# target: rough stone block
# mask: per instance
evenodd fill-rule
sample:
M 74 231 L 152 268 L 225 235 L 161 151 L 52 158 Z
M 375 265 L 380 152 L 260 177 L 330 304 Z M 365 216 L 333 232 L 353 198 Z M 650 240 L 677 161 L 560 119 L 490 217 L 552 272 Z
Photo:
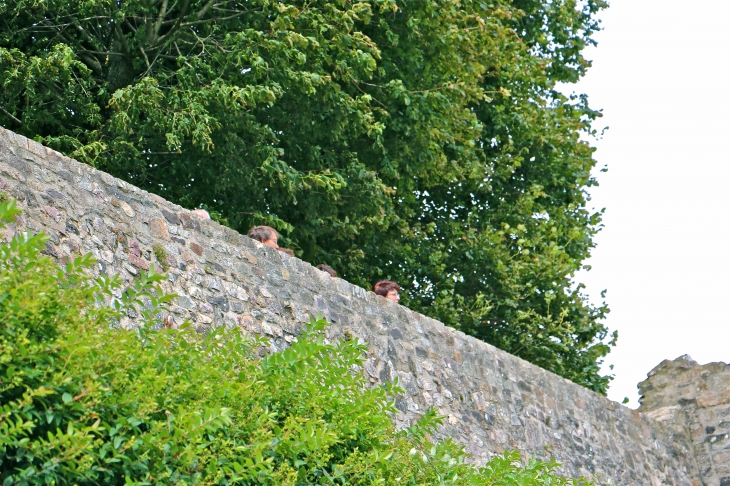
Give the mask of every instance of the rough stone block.
M 146 260 L 145 259 L 130 253 L 129 257 L 130 263 L 136 267 L 145 270 L 149 270 L 150 263 Z
M 152 237 L 162 239 L 167 241 L 171 240 L 165 222 L 161 219 L 155 218 L 151 219 L 149 223 L 150 233 Z

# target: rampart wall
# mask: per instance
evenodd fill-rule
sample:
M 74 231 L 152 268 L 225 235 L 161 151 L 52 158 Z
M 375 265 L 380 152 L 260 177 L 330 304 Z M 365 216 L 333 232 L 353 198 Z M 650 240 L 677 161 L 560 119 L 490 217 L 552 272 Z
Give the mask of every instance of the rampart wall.
M 563 463 L 562 474 L 574 477 L 582 475 L 598 478 L 603 484 L 636 485 L 716 485 L 720 482 L 702 482 L 695 457 L 698 438 L 684 429 L 627 408 L 509 354 L 340 279 L 333 279 L 297 258 L 291 258 L 209 220 L 201 220 L 187 210 L 0 127 L 0 190 L 18 200 L 23 213 L 3 233 L 4 240 L 20 232 L 44 232 L 51 237 L 46 252 L 58 259 L 89 252 L 99 261 L 95 273 L 118 274 L 128 281 L 151 266 L 167 270 L 166 290 L 180 295 L 168 311 L 176 325 L 189 318 L 200 330 L 225 324 L 270 337 L 272 351 L 286 347 L 312 316 L 322 313 L 330 322 L 328 339 L 354 335 L 370 344 L 363 372 L 374 386 L 397 379 L 407 393 L 397 399 L 397 426 L 407 427 L 431 406 L 447 419 L 437 435 L 456 439 L 481 463 L 505 450 L 514 449 L 543 460 L 552 456 Z M 711 468 L 730 463 L 730 458 L 715 453 Z M 717 435 L 729 426 L 724 422 L 716 424 Z M 134 326 L 134 314 L 121 325 Z

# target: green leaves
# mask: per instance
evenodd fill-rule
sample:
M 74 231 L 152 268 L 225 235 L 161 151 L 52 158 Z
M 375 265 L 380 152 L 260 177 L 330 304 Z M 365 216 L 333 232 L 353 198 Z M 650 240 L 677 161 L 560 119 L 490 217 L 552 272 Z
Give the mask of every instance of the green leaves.
M 0 3 L 0 68 L 4 74 L 0 96 L 0 124 L 184 206 L 208 208 L 217 219 L 244 233 L 255 223 L 274 226 L 306 261 L 331 264 L 344 278 L 367 288 L 382 277 L 408 284 L 404 304 L 602 393 L 610 381 L 597 370 L 612 341 L 602 321 L 608 310 L 605 304 L 592 306 L 572 278 L 589 254 L 602 219 L 586 209 L 587 188 L 597 183 L 591 176 L 593 123 L 602 114 L 590 108 L 584 96 L 564 96 L 555 86 L 577 81 L 591 64 L 581 55 L 599 26 L 596 16 L 607 5 L 603 0 L 427 1 L 372 0 L 354 3 L 325 1 L 283 3 L 271 0 L 158 2 L 139 0 L 122 2 L 37 0 Z

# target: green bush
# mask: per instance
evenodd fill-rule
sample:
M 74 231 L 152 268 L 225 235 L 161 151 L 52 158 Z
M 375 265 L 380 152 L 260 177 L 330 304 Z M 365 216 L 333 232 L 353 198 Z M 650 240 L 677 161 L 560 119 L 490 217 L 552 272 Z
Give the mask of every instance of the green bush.
M 61 267 L 40 253 L 46 242 L 45 236 L 18 236 L 0 248 L 0 481 L 3 485 L 228 484 L 256 485 L 363 484 L 565 485 L 587 483 L 557 478 L 552 474 L 557 464 L 532 461 L 522 464 L 517 453 L 509 453 L 479 469 L 467 463 L 468 455 L 451 440 L 432 445 L 426 437 L 441 420 L 430 411 L 419 424 L 397 433 L 388 414 L 394 413 L 393 399 L 400 389 L 388 386 L 370 389 L 360 371 L 366 347 L 352 339 L 328 345 L 321 336 L 325 321 L 314 321 L 288 350 L 258 358 L 265 341 L 243 337 L 236 329 L 221 328 L 203 336 L 186 326 L 176 330 L 158 326 L 158 306 L 170 299 L 156 286 L 162 277 L 148 273 L 123 290 L 120 278 L 90 279 L 84 272 L 93 262 L 85 255 Z M 120 329 L 116 323 L 132 306 L 141 316 L 142 326 L 136 330 Z M 0 204 L 0 218 L 7 221 L 17 213 L 12 202 Z

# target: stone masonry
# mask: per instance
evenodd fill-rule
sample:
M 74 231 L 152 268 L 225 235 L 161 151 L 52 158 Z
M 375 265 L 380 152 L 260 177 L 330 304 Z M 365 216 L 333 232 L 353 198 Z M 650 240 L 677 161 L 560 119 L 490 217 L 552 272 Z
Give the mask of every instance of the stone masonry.
M 730 486 L 730 365 L 723 363 L 712 363 L 701 366 L 686 355 L 673 361 L 665 360 L 650 372 L 647 380 L 639 384 L 641 397 L 639 410 L 648 417 L 666 426 L 668 430 L 679 437 L 692 448 L 692 454 L 701 484 L 708 485 Z
M 23 212 L 1 235 L 5 240 L 21 232 L 45 232 L 51 239 L 45 252 L 59 259 L 90 252 L 97 258 L 96 274 L 119 274 L 128 281 L 153 266 L 159 271 L 167 268 L 165 290 L 179 296 L 168 312 L 176 326 L 188 319 L 200 330 L 226 325 L 269 337 L 273 352 L 289 345 L 311 317 L 321 313 L 329 320 L 328 338 L 333 340 L 349 334 L 370 344 L 363 372 L 374 386 L 397 378 L 405 393 L 396 400 L 398 428 L 410 425 L 431 406 L 446 418 L 437 437 L 450 437 L 464 445 L 479 464 L 506 450 L 519 449 L 523 455 L 546 459 L 552 456 L 563 464 L 561 473 L 569 477 L 588 476 L 604 484 L 633 485 L 727 485 L 727 478 L 718 479 L 730 465 L 730 456 L 721 450 L 728 441 L 728 407 L 728 378 L 719 385 L 693 368 L 675 373 L 683 379 L 698 380 L 711 389 L 720 385 L 725 393 L 712 398 L 702 394 L 687 395 L 692 404 L 679 403 L 671 390 L 648 414 L 634 411 L 451 328 L 340 279 L 333 279 L 297 258 L 289 257 L 209 220 L 201 220 L 187 210 L 0 127 L 0 190 L 17 200 Z M 655 370 L 666 384 L 675 379 Z M 134 326 L 133 315 L 121 325 Z

